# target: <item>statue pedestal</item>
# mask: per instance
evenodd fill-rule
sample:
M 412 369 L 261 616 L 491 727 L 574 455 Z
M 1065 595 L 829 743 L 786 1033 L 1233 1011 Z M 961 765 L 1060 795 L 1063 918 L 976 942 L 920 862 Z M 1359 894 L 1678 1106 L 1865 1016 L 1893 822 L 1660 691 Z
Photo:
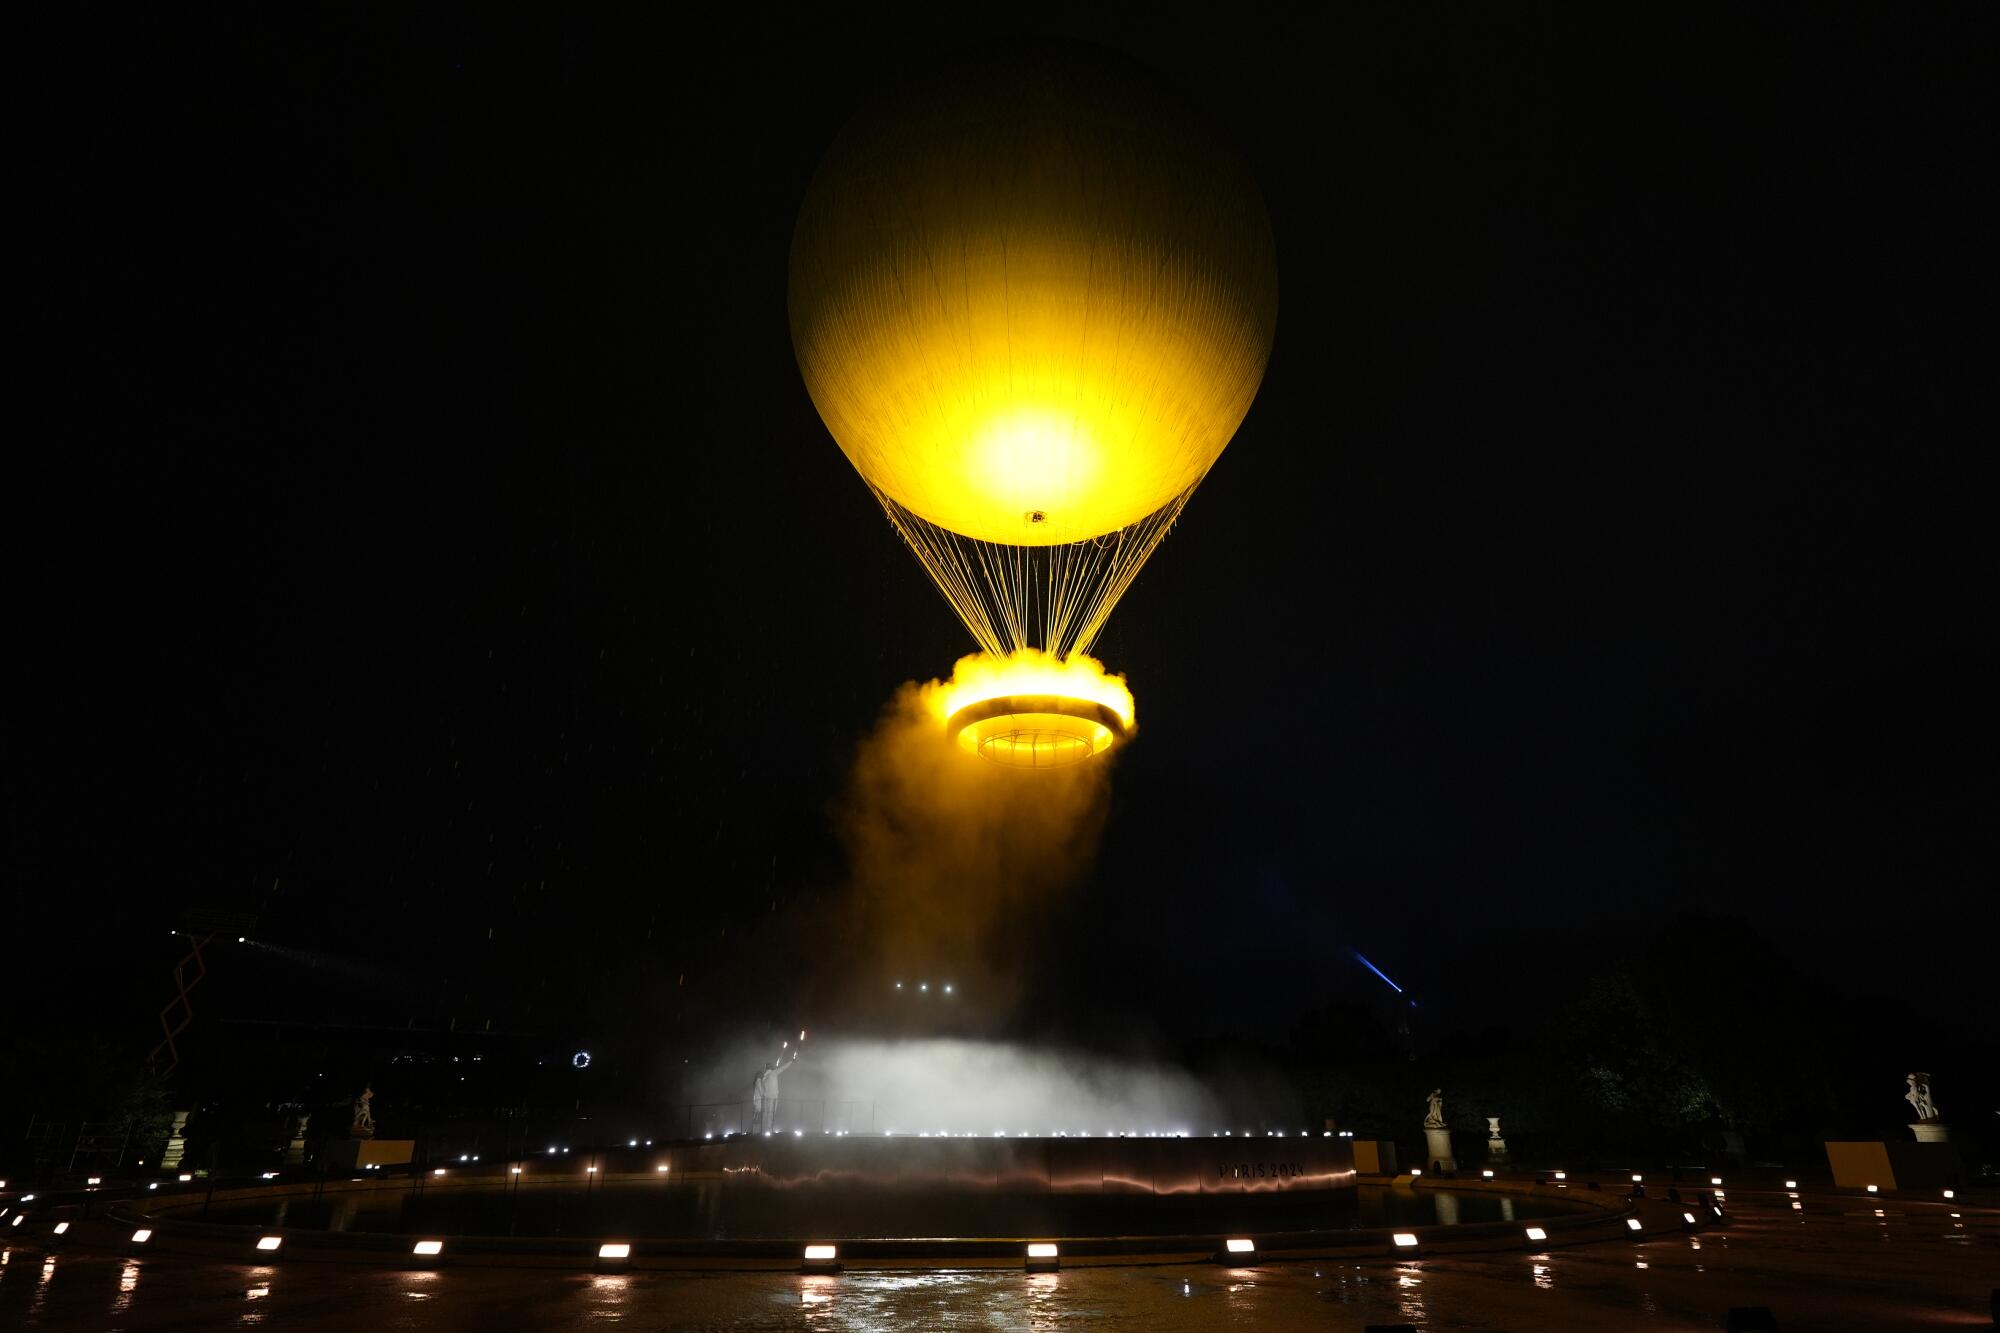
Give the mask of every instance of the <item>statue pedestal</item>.
M 1494 1163 L 1505 1163 L 1508 1159 L 1508 1148 L 1504 1138 L 1493 1137 L 1486 1141 L 1489 1160 Z
M 1457 1171 L 1457 1163 L 1452 1148 L 1449 1129 L 1425 1127 L 1427 1145 L 1424 1168 L 1453 1172 Z
M 1910 1126 L 1918 1143 L 1949 1143 L 1949 1126 L 1938 1121 L 1915 1122 Z
M 414 1140 L 361 1139 L 348 1138 L 328 1141 L 324 1148 L 323 1159 L 329 1170 L 353 1170 L 365 1166 L 407 1165 L 413 1159 Z

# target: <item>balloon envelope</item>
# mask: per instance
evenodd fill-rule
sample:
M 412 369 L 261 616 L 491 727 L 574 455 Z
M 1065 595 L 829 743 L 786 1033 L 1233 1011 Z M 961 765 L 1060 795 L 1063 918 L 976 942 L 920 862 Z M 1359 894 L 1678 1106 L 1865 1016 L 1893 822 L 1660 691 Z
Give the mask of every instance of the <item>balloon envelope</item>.
M 1270 350 L 1277 310 L 1275 251 L 1261 196 L 1245 167 L 1174 92 L 1112 53 L 1067 46 L 1050 52 L 1009 48 L 963 58 L 856 118 L 831 147 L 804 200 L 790 255 L 790 316 L 795 349 L 810 395 L 841 449 L 879 493 L 930 524 L 979 541 L 1042 547 L 1114 533 L 1164 509 L 1195 487 L 1234 434 L 1256 393 Z

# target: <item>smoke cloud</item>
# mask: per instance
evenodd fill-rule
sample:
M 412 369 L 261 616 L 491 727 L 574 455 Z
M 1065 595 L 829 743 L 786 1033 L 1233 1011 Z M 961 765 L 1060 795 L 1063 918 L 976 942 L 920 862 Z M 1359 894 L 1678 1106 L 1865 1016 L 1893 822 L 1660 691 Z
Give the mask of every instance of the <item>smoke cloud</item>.
M 859 1132 L 994 1134 L 1212 1133 L 1226 1122 L 1211 1096 L 1186 1072 L 1151 1062 L 1015 1044 L 945 1038 L 891 1040 L 815 1038 L 806 1044 L 806 1055 L 783 1073 L 776 1128 L 815 1131 L 828 1126 Z M 730 1064 L 755 1069 L 757 1052 L 744 1050 Z
M 838 818 L 852 873 L 847 906 L 862 949 L 878 979 L 954 976 L 975 987 L 990 1015 L 1013 998 L 1036 951 L 1042 913 L 1062 891 L 1078 883 L 1092 868 L 1106 813 L 1111 756 L 1045 770 L 1017 770 L 979 760 L 949 743 L 940 722 L 950 683 L 906 684 L 859 750 Z

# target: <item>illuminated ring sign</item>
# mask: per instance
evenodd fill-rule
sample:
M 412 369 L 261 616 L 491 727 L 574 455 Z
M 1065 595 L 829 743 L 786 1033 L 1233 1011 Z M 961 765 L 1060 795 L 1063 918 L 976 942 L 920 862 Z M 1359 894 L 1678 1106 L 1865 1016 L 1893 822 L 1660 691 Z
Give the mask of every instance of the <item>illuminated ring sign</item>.
M 591 1056 L 589 1052 L 580 1050 L 573 1055 L 571 1063 L 573 1067 L 580 1070 L 588 1067 L 591 1062 Z
M 1051 695 L 1005 696 L 976 702 L 958 710 L 947 720 L 946 731 L 964 749 L 1003 766 L 1034 768 L 1058 767 L 1087 760 L 1115 745 L 1128 732 L 1124 720 L 1110 708 L 1093 700 Z

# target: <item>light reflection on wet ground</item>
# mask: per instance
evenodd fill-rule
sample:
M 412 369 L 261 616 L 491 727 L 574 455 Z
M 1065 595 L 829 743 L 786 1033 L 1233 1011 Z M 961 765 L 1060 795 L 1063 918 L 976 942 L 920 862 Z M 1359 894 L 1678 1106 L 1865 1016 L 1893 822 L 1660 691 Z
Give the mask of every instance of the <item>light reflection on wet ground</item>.
M 584 1329 L 615 1327 L 744 1333 L 774 1330 L 979 1330 L 983 1333 L 1063 1333 L 1067 1330 L 1358 1329 L 1369 1322 L 1455 1329 L 1713 1328 L 1732 1305 L 1771 1305 L 1784 1326 L 1827 1330 L 1979 1326 L 1985 1315 L 2000 1224 L 1992 1214 L 1865 1208 L 1795 1213 L 1780 1199 L 1744 1208 L 1727 1232 L 1565 1250 L 1426 1259 L 1399 1264 L 1307 1263 L 1238 1268 L 1202 1266 L 1061 1271 L 854 1272 L 838 1275 L 632 1273 L 603 1275 L 497 1268 L 385 1271 L 306 1263 L 248 1266 L 70 1250 L 51 1255 L 15 1248 L 0 1267 L 0 1328 L 55 1329 Z

